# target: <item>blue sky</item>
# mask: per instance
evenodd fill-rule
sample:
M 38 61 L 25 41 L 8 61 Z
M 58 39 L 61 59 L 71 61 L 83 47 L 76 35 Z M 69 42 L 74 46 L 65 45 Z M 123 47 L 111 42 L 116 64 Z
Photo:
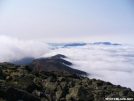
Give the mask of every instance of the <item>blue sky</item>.
M 45 42 L 86 42 L 107 41 L 121 43 L 128 43 L 133 44 L 134 42 L 134 4 L 133 0 L 11 0 L 1 0 L 0 3 L 0 34 L 18 38 L 20 39 L 29 40 L 37 40 Z

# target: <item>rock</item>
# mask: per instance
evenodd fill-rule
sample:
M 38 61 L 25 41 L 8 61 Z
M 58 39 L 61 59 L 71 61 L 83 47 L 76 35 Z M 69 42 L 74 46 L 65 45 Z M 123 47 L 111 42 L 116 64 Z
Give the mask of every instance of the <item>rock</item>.
M 11 100 L 12 101 L 16 101 L 20 100 L 25 101 L 41 101 L 39 99 L 35 97 L 23 90 L 21 90 L 14 88 L 10 87 L 12 88 L 8 88 L 6 92 L 7 95 L 5 96 L 6 98 Z
M 121 96 L 127 96 L 129 92 L 130 91 L 126 89 L 119 92 L 120 97 Z
M 27 65 L 26 64 L 25 69 L 29 72 L 31 72 L 33 70 Z
M 100 80 L 98 80 L 92 83 L 92 84 L 98 87 L 103 85 L 104 82 Z
M 11 81 L 12 79 L 12 77 L 11 76 L 7 76 L 6 79 L 6 81 Z
M 53 101 L 53 97 L 55 96 L 55 91 L 53 91 L 49 88 L 46 88 L 45 93 L 45 95 L 49 101 Z
M 58 81 L 60 81 L 61 82 L 66 80 L 65 77 L 58 77 Z
M 62 88 L 63 89 L 65 89 L 67 86 L 67 82 L 61 82 L 60 85 Z
M 75 85 L 82 85 L 82 81 L 79 79 L 75 79 L 73 80 L 75 83 Z M 86 82 L 85 83 L 86 85 Z
M 54 82 L 56 80 L 51 76 L 47 78 L 47 81 L 50 82 Z
M 12 76 L 12 80 L 13 82 L 17 81 L 18 83 L 19 76 L 18 75 L 14 75 Z
M 72 88 L 70 88 L 69 93 L 71 93 L 66 96 L 67 101 L 71 100 L 72 99 L 77 101 L 81 100 L 82 101 L 87 101 L 83 99 L 87 98 L 86 97 L 84 93 L 82 91 L 82 86 L 78 85 Z
M 33 81 L 29 76 L 24 76 L 26 77 L 22 77 L 19 81 L 18 84 L 20 85 L 25 89 L 27 90 L 25 91 L 31 92 L 35 90 L 36 88 L 36 87 Z
M 106 82 L 106 85 L 113 85 L 109 82 Z
M 4 75 L 3 74 L 3 70 L 7 70 L 6 69 L 4 66 L 0 66 L 0 76 Z
M 36 86 L 41 89 L 42 87 L 42 79 L 38 77 L 35 77 L 33 81 Z
M 56 90 L 58 83 L 59 82 L 48 82 L 46 83 L 45 83 L 44 87 L 52 90 Z
M 15 66 L 10 66 L 12 67 L 7 67 L 7 69 L 14 70 L 18 67 Z
M 63 77 L 63 72 L 61 71 L 54 71 L 53 73 L 58 77 Z
M 41 98 L 41 101 L 50 101 L 46 98 Z
M 133 91 L 129 88 L 123 87 L 119 85 L 113 85 L 113 84 L 109 82 L 105 82 L 101 80 L 94 79 L 90 79 L 86 77 L 80 76 L 66 72 L 58 71 L 31 71 L 30 68 L 25 65 L 21 66 L 17 66 L 9 63 L 0 63 L 0 101 L 105 101 L 105 98 L 134 98 L 134 91 Z
M 40 97 L 41 93 L 40 91 L 34 90 L 32 93 L 33 96 Z
M 65 77 L 73 77 L 74 75 L 68 72 L 65 72 L 64 70 L 63 75 Z
M 65 91 L 62 89 L 61 88 L 61 87 L 57 90 L 56 95 L 57 100 L 58 100 L 65 95 Z
M 47 79 L 48 77 L 42 73 L 39 73 L 39 77 L 43 79 Z
M 2 73 L 3 75 L 1 68 L 0 70 L 0 76 L 2 76 Z
M 0 97 L 0 101 L 6 101 L 8 100 L 1 99 Z

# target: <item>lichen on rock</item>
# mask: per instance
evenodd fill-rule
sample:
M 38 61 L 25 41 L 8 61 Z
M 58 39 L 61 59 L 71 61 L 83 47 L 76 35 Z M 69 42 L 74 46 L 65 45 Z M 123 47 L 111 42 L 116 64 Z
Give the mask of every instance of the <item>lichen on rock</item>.
M 66 72 L 60 71 L 34 71 L 30 70 L 30 67 L 26 66 L 17 66 L 13 64 L 7 63 L 3 63 L 1 64 L 0 65 L 0 101 L 105 101 L 105 98 L 134 98 L 134 92 L 129 88 L 123 87 L 119 85 L 113 85 L 113 84 L 109 82 L 105 82 L 101 80 L 94 79 L 90 79 L 86 77 L 80 76 L 73 73 Z

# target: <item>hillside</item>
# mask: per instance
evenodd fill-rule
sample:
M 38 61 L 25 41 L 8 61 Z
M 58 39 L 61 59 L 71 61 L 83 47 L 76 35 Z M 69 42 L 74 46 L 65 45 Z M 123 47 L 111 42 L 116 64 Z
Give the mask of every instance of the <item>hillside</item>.
M 122 87 L 119 85 L 114 85 L 109 82 L 105 82 L 101 80 L 91 79 L 84 77 L 76 75 L 76 74 L 63 71 L 34 71 L 28 66 L 15 65 L 10 63 L 1 63 L 0 66 L 0 101 L 105 101 L 105 98 L 121 98 L 125 99 L 128 98 L 134 98 L 134 93 L 130 88 Z
M 66 56 L 59 54 L 54 56 L 46 58 L 41 58 L 33 60 L 31 63 L 27 64 L 32 70 L 36 70 L 37 71 L 42 70 L 46 70 L 61 71 L 66 71 L 71 73 L 75 73 L 79 75 L 87 75 L 87 73 L 83 71 L 71 68 L 72 67 L 68 67 L 72 65 L 72 63 L 65 60 L 64 58 L 66 58 Z

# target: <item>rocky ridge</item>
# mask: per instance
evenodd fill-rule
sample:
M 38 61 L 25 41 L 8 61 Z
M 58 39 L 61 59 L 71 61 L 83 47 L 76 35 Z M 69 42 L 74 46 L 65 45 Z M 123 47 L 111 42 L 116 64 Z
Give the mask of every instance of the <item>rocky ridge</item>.
M 0 101 L 105 101 L 105 98 L 134 98 L 134 93 L 130 88 L 122 87 L 119 85 L 114 85 L 109 82 L 105 82 L 101 80 L 91 79 L 71 73 L 64 71 L 36 71 L 32 70 L 29 66 L 25 65 L 16 65 L 9 63 L 1 63 L 0 66 Z
M 79 75 L 85 75 L 85 77 L 88 73 L 85 72 L 80 70 L 74 69 L 70 67 L 72 64 L 71 62 L 65 60 L 66 56 L 59 54 L 56 55 L 51 57 L 45 58 L 41 58 L 33 60 L 31 63 L 27 64 L 32 70 L 36 70 L 37 71 L 42 70 L 46 70 L 61 71 L 66 71 L 71 73 L 75 73 Z

